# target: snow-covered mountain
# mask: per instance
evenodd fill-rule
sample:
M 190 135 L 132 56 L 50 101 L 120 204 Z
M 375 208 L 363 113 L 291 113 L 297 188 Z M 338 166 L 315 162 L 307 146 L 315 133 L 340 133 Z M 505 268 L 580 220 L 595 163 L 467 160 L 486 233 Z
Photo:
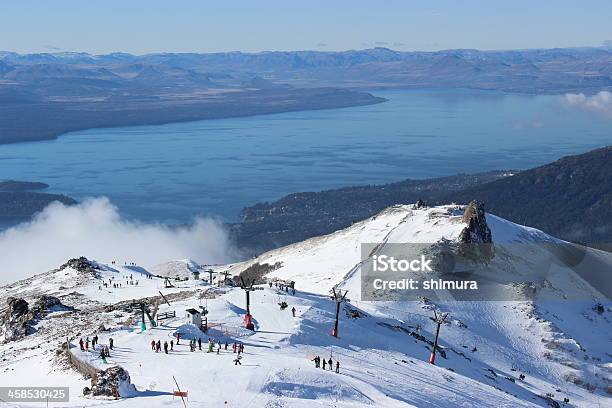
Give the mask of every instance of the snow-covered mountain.
M 218 272 L 251 277 L 254 270 L 266 281 L 295 282 L 295 295 L 274 285 L 259 285 L 250 295 L 255 332 L 244 329 L 245 293 L 240 287 L 212 286 L 196 280 L 176 281 L 167 289 L 162 275 L 139 266 L 119 266 L 101 261 L 74 260 L 55 270 L 0 288 L 0 298 L 9 302 L 1 312 L 0 375 L 1 385 L 69 385 L 72 401 L 54 406 L 88 406 L 109 404 L 124 407 L 182 405 L 172 394 L 178 386 L 189 394 L 187 406 L 270 407 L 430 407 L 612 406 L 611 361 L 610 347 L 612 323 L 611 305 L 602 292 L 588 283 L 574 261 L 562 255 L 546 275 L 528 273 L 539 264 L 534 261 L 550 255 L 544 244 L 564 244 L 540 231 L 487 214 L 486 221 L 496 252 L 486 267 L 498 275 L 527 278 L 540 296 L 530 300 L 467 301 L 428 299 L 410 302 L 364 300 L 361 289 L 362 243 L 378 243 L 369 256 L 381 253 L 393 243 L 418 243 L 426 246 L 463 240 L 467 226 L 463 206 L 436 207 L 396 206 L 343 230 L 271 251 L 248 261 L 213 268 Z M 127 371 L 133 387 L 127 385 L 128 377 L 117 374 L 121 399 L 114 401 L 91 395 L 106 392 L 116 365 Z M 335 304 L 329 297 L 330 290 L 348 290 L 348 302 L 342 305 L 338 339 L 330 335 L 334 324 Z M 441 329 L 436 366 L 428 363 L 435 332 L 433 312 L 449 314 Z M 590 249 L 581 254 L 581 260 L 591 266 L 612 266 L 611 255 Z M 151 341 L 170 342 L 178 331 L 184 336 L 169 354 L 151 350 Z M 200 333 L 187 309 L 207 310 L 208 333 Z M 316 355 L 340 363 L 339 373 L 315 367 L 312 360 Z M 81 351 L 77 341 L 96 335 L 100 338 L 96 351 Z M 83 388 L 92 384 L 81 373 L 90 370 L 97 377 L 93 391 L 83 397 Z M 238 366 L 231 345 L 235 340 L 246 345 Z M 156 327 L 145 316 L 146 330 L 142 331 L 140 302 L 145 303 Z M 100 347 L 108 345 L 111 336 L 115 346 L 105 361 L 99 356 Z M 206 352 L 208 337 L 221 341 L 220 351 Z M 189 338 L 202 338 L 202 350 L 189 351 Z M 178 265 L 187 271 L 186 262 L 170 262 L 160 269 Z M 501 284 L 510 291 L 518 290 L 514 284 Z M 66 338 L 73 347 L 66 351 Z

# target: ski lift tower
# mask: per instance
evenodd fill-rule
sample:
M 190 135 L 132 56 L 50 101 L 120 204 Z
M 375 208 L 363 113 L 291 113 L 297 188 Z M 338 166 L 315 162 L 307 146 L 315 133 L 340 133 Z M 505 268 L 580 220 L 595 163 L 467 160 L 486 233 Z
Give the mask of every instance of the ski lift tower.
M 252 322 L 252 316 L 250 312 L 250 292 L 257 290 L 263 290 L 263 288 L 258 287 L 254 287 L 255 279 L 252 280 L 248 286 L 242 277 L 240 277 L 241 283 L 241 288 L 245 291 L 246 295 L 246 314 L 244 317 L 245 328 L 249 330 L 254 330 L 254 325 Z
M 158 326 L 153 317 L 149 312 L 149 305 L 143 302 L 134 301 L 129 306 L 134 309 L 139 309 L 141 316 L 141 330 L 144 331 L 146 330 L 146 324 L 145 315 L 148 319 L 152 327 Z
M 435 365 L 436 352 L 438 345 L 438 339 L 441 325 L 445 323 L 448 317 L 448 313 L 444 314 L 439 314 L 433 309 L 434 317 L 429 319 L 433 320 L 437 326 L 434 344 L 432 350 L 432 352 L 430 356 L 429 363 Z
M 218 279 L 218 286 L 225 286 L 227 282 L 228 278 L 228 277 L 230 274 L 230 272 L 228 271 L 222 271 L 224 272 L 219 272 L 222 276 L 223 274 L 223 279 L 222 281 Z
M 335 318 L 335 323 L 334 328 L 332 332 L 332 336 L 337 338 L 338 336 L 339 317 L 340 307 L 341 303 L 344 301 L 348 291 L 347 289 L 343 294 L 341 289 L 337 293 L 335 289 L 336 288 L 332 289 L 333 293 L 333 297 L 331 298 L 335 301 L 336 305 Z
M 213 269 L 211 268 L 209 268 L 204 271 L 209 274 L 209 283 L 212 287 L 213 283 L 213 274 L 215 273 Z

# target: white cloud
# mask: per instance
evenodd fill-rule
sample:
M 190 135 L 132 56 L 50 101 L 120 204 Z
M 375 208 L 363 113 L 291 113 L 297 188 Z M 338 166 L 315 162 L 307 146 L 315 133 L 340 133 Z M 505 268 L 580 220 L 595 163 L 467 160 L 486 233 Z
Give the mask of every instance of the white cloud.
M 192 225 L 181 227 L 170 227 L 158 224 L 147 224 L 128 221 L 121 218 L 116 208 L 105 198 L 86 199 L 82 204 L 69 207 L 59 203 L 52 203 L 31 221 L 0 233 L 0 284 L 11 282 L 56 268 L 70 258 L 82 256 L 104 262 L 115 260 L 122 264 L 126 261 L 133 262 L 146 267 L 170 260 L 190 258 L 201 263 L 221 263 L 231 261 L 232 252 L 226 232 L 218 222 L 208 219 L 197 219 Z
M 579 94 L 566 94 L 563 98 L 566 105 L 580 108 L 581 109 L 597 112 L 612 117 L 612 93 L 607 91 L 603 91 L 591 96 L 587 96 L 581 93 Z

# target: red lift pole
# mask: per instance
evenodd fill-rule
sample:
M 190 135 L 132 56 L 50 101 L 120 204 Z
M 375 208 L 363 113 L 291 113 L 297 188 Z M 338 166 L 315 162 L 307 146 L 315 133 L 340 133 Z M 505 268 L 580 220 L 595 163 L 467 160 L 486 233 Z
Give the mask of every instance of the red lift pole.
M 438 339 L 441 325 L 445 322 L 448 315 L 448 313 L 440 315 L 439 316 L 435 310 L 433 312 L 435 317 L 431 319 L 437 324 L 435 339 L 431 355 L 429 361 L 430 364 L 435 364 L 436 352 L 438 343 Z
M 254 285 L 255 281 L 254 278 L 248 286 L 242 277 L 240 277 L 241 281 L 241 288 L 245 291 L 246 295 L 246 314 L 244 317 L 245 328 L 249 330 L 254 330 L 254 325 L 252 322 L 252 316 L 250 312 L 250 292 L 255 290 L 264 289 L 262 288 L 255 288 Z

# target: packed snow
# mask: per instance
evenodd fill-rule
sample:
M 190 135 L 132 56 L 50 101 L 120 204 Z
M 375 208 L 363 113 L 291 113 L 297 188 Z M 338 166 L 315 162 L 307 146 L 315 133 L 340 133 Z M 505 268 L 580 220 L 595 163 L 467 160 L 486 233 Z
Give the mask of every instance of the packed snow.
M 610 377 L 612 328 L 610 304 L 595 288 L 581 287 L 582 301 L 541 301 L 370 302 L 360 299 L 361 243 L 427 243 L 457 239 L 464 227 L 459 206 L 446 206 L 416 209 L 411 206 L 396 206 L 346 229 L 272 251 L 245 262 L 213 268 L 217 273 L 211 286 L 206 273 L 195 281 L 189 272 L 200 267 L 187 261 L 171 261 L 155 270 L 98 259 L 94 275 L 69 268 L 55 270 L 0 288 L 0 298 L 21 297 L 31 303 L 42 294 L 53 295 L 73 310 L 53 309 L 33 323 L 32 332 L 18 340 L 0 343 L 0 384 L 4 386 L 70 386 L 71 401 L 51 406 L 183 407 L 183 401 L 172 394 L 179 389 L 187 393 L 187 407 L 451 407 L 612 406 Z M 117 365 L 128 371 L 134 389 L 123 383 L 120 400 L 83 396 L 83 390 L 91 381 L 68 364 L 69 358 L 100 371 Z M 244 328 L 245 292 L 239 287 L 223 284 L 220 271 L 236 275 L 255 264 L 277 265 L 265 275 L 269 282 L 250 293 L 254 332 Z M 486 214 L 494 242 L 520 243 L 559 242 L 542 232 Z M 434 311 L 450 314 L 440 333 L 439 350 L 435 365 L 428 364 L 436 327 L 431 319 Z M 336 303 L 329 298 L 331 289 L 348 290 L 347 301 L 341 307 L 338 339 L 332 336 Z M 552 287 L 563 294 L 567 283 L 585 284 L 561 266 Z M 494 267 L 506 268 L 508 259 L 525 266 L 531 254 L 508 253 Z M 189 309 L 205 312 L 206 333 L 194 324 Z M 156 326 L 146 317 L 144 331 L 138 301 L 148 304 Z M 95 349 L 81 350 L 78 340 L 96 337 L 100 338 Z M 316 368 L 313 358 L 332 359 L 332 367 Z M 296 292 L 282 289 L 283 282 L 295 281 Z M 605 253 L 592 253 L 611 266 L 612 259 Z M 114 345 L 104 360 L 99 351 L 109 346 L 111 337 Z M 34 403 L 5 404 L 0 406 L 46 406 Z M 244 353 L 234 352 L 233 344 L 244 345 Z M 161 351 L 152 350 L 151 342 L 161 342 Z M 165 354 L 163 344 L 172 342 L 172 349 Z M 174 280 L 176 270 L 186 272 Z M 188 343 L 197 340 L 194 352 Z M 70 352 L 63 347 L 68 339 Z

